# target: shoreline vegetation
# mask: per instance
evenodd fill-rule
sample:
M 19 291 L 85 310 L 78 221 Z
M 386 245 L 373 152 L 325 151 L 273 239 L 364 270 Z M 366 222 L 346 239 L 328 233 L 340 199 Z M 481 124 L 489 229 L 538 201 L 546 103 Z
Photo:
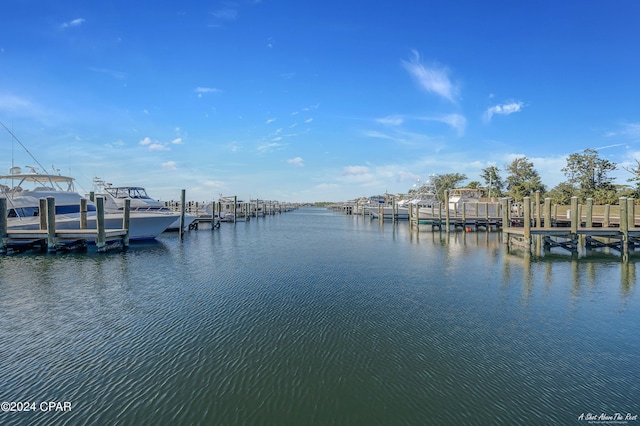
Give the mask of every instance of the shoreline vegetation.
M 461 173 L 430 174 L 428 181 L 421 185 L 419 179 L 406 194 L 384 194 L 395 198 L 410 197 L 416 194 L 429 192 L 435 194 L 437 200 L 444 200 L 444 191 L 462 188 L 476 189 L 482 192 L 482 198 L 510 198 L 516 202 L 521 202 L 524 197 L 531 197 L 539 190 L 541 199 L 550 198 L 552 203 L 559 206 L 559 211 L 564 213 L 570 206 L 572 197 L 578 197 L 579 202 L 585 202 L 589 199 L 593 200 L 594 214 L 604 209 L 604 205 L 617 205 L 620 198 L 635 199 L 634 205 L 640 197 L 640 160 L 635 159 L 636 165 L 620 165 L 630 174 L 626 184 L 616 183 L 616 178 L 610 176 L 611 172 L 618 170 L 618 164 L 600 156 L 595 149 L 587 148 L 581 153 L 573 153 L 566 158 L 566 166 L 561 169 L 567 179 L 550 189 L 544 184 L 532 161 L 526 157 L 518 157 L 502 168 L 492 165 L 482 169 L 479 180 L 468 181 L 468 177 Z M 318 202 L 313 205 L 324 206 L 335 203 Z M 503 172 L 508 174 L 503 178 Z M 564 211 L 560 207 L 565 207 Z

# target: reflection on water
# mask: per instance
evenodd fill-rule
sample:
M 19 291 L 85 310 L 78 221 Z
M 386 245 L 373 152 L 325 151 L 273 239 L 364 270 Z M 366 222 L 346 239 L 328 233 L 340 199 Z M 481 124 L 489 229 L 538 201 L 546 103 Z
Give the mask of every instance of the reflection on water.
M 505 248 L 498 232 L 413 232 L 406 222 L 395 224 L 336 214 L 328 210 L 310 208 L 272 217 L 188 233 L 181 244 L 176 234 L 163 235 L 156 243 L 134 244 L 126 253 L 67 255 L 20 255 L 0 258 L 0 360 L 0 402 L 23 399 L 72 401 L 74 409 L 66 413 L 31 413 L 29 423 L 168 424 L 572 424 L 581 413 L 636 413 L 640 364 L 640 306 L 635 283 L 635 264 L 605 253 L 576 256 L 566 253 L 531 254 Z M 25 423 L 25 413 L 0 413 L 2 424 Z

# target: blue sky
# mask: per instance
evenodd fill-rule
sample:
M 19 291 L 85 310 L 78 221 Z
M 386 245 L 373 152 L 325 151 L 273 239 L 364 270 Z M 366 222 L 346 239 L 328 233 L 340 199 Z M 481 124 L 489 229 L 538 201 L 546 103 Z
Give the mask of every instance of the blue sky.
M 388 192 L 404 192 L 431 174 L 459 172 L 476 181 L 482 169 L 493 164 L 502 169 L 516 157 L 528 156 L 549 188 L 566 179 L 560 170 L 570 154 L 592 148 L 619 165 L 618 184 L 630 176 L 622 167 L 635 165 L 640 156 L 640 3 L 636 1 L 445 1 L 340 1 L 304 2 L 285 0 L 156 2 L 152 1 L 79 1 L 7 0 L 0 18 L 0 119 L 44 165 L 76 178 L 80 192 L 91 191 L 93 176 L 118 185 L 144 185 L 154 199 L 178 199 L 182 188 L 191 201 L 217 199 L 219 194 L 288 201 L 336 201 Z M 34 164 L 5 131 L 1 131 L 0 170 Z

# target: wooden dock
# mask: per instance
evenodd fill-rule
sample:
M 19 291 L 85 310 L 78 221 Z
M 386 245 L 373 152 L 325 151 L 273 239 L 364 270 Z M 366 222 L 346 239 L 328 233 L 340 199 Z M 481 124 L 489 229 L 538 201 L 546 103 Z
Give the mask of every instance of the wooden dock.
M 130 200 L 126 199 L 123 217 L 123 227 L 119 229 L 105 229 L 104 197 L 96 197 L 96 206 L 97 214 L 96 219 L 97 229 L 86 229 L 87 217 L 86 199 L 82 199 L 80 207 L 81 214 L 80 219 L 80 229 L 56 229 L 55 216 L 55 200 L 53 196 L 40 200 L 40 229 L 31 230 L 15 229 L 9 229 L 6 215 L 7 207 L 7 198 L 0 198 L 0 250 L 0 254 L 6 254 L 12 252 L 19 252 L 34 249 L 54 253 L 58 251 L 81 250 L 86 249 L 88 241 L 95 242 L 98 252 L 104 252 L 118 247 L 125 248 L 129 246 Z
M 534 218 L 530 197 L 525 197 L 523 201 L 523 211 L 522 226 L 512 226 L 513 222 L 509 220 L 503 220 L 506 225 L 502 228 L 505 244 L 517 244 L 526 248 L 531 249 L 534 237 L 542 238 L 544 248 L 549 249 L 557 246 L 570 251 L 576 251 L 582 246 L 587 248 L 608 247 L 619 251 L 624 257 L 628 256 L 629 252 L 640 246 L 640 227 L 635 226 L 635 199 L 622 197 L 619 200 L 619 216 L 614 221 L 609 216 L 610 207 L 605 209 L 606 213 L 601 222 L 595 221 L 592 214 L 593 208 L 593 201 L 589 199 L 586 206 L 579 205 L 577 197 L 572 197 L 570 215 L 568 222 L 562 222 L 554 221 L 551 215 L 550 200 L 546 198 L 542 216 L 539 208 Z M 586 216 L 583 223 L 581 212 L 585 206 Z M 505 212 L 510 211 L 506 207 Z
M 464 205 L 459 209 L 450 209 L 447 202 L 432 207 L 428 218 L 421 218 L 418 206 L 410 208 L 410 226 L 418 229 L 426 225 L 439 230 L 447 232 L 459 230 L 469 231 L 481 229 L 502 231 L 504 242 L 509 245 L 514 244 L 528 249 L 532 248 L 534 238 L 542 240 L 544 249 L 558 247 L 571 251 L 578 251 L 581 247 L 590 248 L 601 248 L 605 247 L 615 249 L 625 256 L 640 246 L 640 230 L 635 215 L 635 198 L 620 198 L 618 206 L 605 205 L 599 208 L 605 212 L 597 216 L 593 214 L 594 207 L 592 198 L 587 200 L 585 205 L 578 204 L 578 197 L 573 197 L 566 217 L 558 217 L 558 206 L 553 206 L 548 198 L 541 204 L 539 191 L 534 198 L 525 197 L 521 203 L 512 203 L 510 199 L 502 199 L 499 203 L 475 202 Z M 617 216 L 610 213 L 617 208 L 618 212 Z

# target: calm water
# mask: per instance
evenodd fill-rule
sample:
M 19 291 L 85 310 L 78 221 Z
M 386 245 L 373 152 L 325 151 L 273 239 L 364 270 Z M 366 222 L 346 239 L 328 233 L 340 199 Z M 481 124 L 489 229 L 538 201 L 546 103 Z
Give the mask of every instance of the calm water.
M 0 412 L 0 424 L 289 424 L 293 425 L 364 424 L 588 424 L 579 415 L 640 415 L 640 300 L 636 283 L 636 254 L 624 265 L 616 254 L 596 253 L 577 258 L 561 252 L 543 257 L 506 252 L 497 233 L 411 233 L 406 222 L 396 225 L 336 214 L 327 210 L 310 208 L 272 217 L 188 233 L 181 244 L 175 234 L 162 235 L 157 242 L 134 245 L 125 253 L 8 256 L 0 259 L 0 401 L 72 402 L 72 410 L 63 412 Z

